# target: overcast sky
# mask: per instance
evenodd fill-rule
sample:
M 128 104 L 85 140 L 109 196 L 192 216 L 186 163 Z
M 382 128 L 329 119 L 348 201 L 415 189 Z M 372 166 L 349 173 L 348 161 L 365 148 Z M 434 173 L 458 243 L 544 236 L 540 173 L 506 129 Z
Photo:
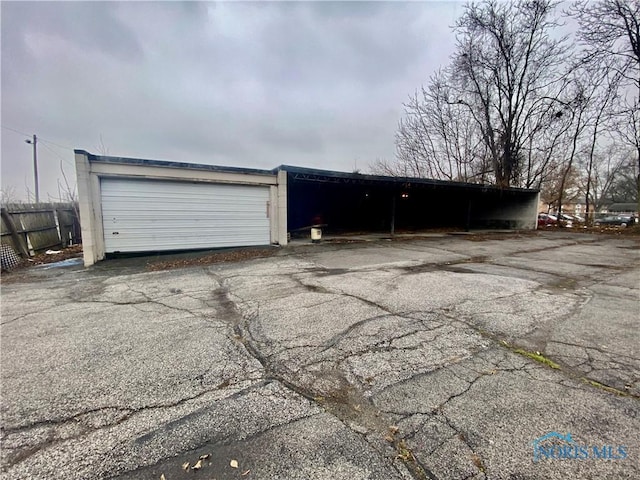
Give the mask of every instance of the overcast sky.
M 460 2 L 355 2 L 283 3 L 109 2 L 38 3 L 1 2 L 2 116 L 2 189 L 13 188 L 17 196 L 25 197 L 27 187 L 33 190 L 32 147 L 23 141 L 34 132 L 41 138 L 38 148 L 41 197 L 57 196 L 61 160 L 70 181 L 75 182 L 72 148 L 103 154 L 100 138 L 109 155 L 271 169 L 286 164 L 351 171 L 356 167 L 364 171 L 376 158 L 394 158 L 394 133 L 402 111 L 402 102 L 450 57 L 455 40 L 450 28 L 464 7 Z

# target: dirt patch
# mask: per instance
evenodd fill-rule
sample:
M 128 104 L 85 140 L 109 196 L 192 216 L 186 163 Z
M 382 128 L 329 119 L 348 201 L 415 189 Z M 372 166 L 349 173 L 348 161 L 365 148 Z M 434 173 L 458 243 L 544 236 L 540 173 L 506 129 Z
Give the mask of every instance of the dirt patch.
M 328 238 L 330 239 L 323 240 L 322 243 L 331 244 L 345 244 L 364 243 L 367 241 L 365 240 L 360 239 L 340 238 Z
M 37 255 L 33 257 L 26 263 L 30 266 L 53 263 L 68 259 L 73 258 L 81 257 L 83 252 L 82 245 L 75 245 L 59 250 L 51 250 L 60 252 L 61 253 L 50 254 L 42 253 Z
M 516 239 L 534 236 L 538 235 L 539 232 L 536 230 L 529 230 L 525 231 L 519 231 L 511 233 L 507 233 L 500 231 L 494 232 L 472 233 L 459 237 L 468 241 L 484 242 L 485 241 L 498 239 L 502 240 L 511 239 Z
M 598 226 L 575 226 L 570 228 L 564 227 L 549 226 L 538 230 L 545 231 L 557 231 L 564 232 L 589 233 L 615 235 L 630 236 L 640 236 L 640 223 L 629 227 L 613 226 L 615 225 L 606 226 L 602 225 Z
M 606 229 L 611 230 L 612 228 L 617 231 L 622 235 L 636 236 L 640 236 L 640 223 L 635 225 L 624 228 L 616 227 L 609 227 Z M 598 227 L 601 228 L 607 228 L 605 227 Z
M 147 264 L 147 270 L 156 271 L 193 266 L 200 266 L 228 262 L 234 262 L 257 258 L 264 258 L 276 255 L 278 252 L 278 248 L 266 248 L 264 249 L 243 249 L 213 253 L 193 258 L 185 258 L 181 259 L 152 261 Z

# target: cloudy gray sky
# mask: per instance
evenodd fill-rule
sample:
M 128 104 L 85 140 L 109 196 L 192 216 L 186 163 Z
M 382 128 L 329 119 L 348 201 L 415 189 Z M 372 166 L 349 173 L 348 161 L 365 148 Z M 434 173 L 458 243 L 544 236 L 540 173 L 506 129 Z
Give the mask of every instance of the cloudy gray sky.
M 364 169 L 377 158 L 394 157 L 394 133 L 402 111 L 402 102 L 450 57 L 455 39 L 449 28 L 464 9 L 461 2 L 290 2 L 286 3 L 106 2 L 1 2 L 2 119 L 2 188 L 24 198 L 27 187 L 33 189 L 32 151 L 23 134 L 37 134 L 41 139 L 38 150 L 42 197 L 57 196 L 61 162 L 71 181 L 75 181 L 72 148 L 102 153 L 103 145 L 110 155 L 265 168 L 286 164 L 343 170 Z

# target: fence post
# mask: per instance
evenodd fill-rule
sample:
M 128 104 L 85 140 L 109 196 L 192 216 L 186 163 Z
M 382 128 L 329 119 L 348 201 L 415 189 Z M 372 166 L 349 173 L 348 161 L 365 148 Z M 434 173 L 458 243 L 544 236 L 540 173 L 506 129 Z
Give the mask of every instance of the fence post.
M 11 235 L 15 245 L 19 249 L 19 253 L 25 258 L 29 258 L 29 253 L 27 250 L 26 245 L 23 244 L 22 239 L 18 233 L 11 217 L 8 212 L 6 208 L 1 208 L 1 216 L 5 223 Z
M 65 229 L 64 221 L 63 221 L 65 217 L 63 213 L 65 211 L 57 207 L 54 211 L 55 217 L 58 225 L 59 237 L 61 241 L 63 249 L 67 247 L 69 242 L 68 233 Z

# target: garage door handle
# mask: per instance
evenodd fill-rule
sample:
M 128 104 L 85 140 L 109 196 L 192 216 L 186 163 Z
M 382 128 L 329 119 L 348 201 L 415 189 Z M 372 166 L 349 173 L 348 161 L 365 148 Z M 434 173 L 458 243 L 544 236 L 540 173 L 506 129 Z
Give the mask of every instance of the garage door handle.
M 119 232 L 112 232 L 112 235 L 119 235 Z

